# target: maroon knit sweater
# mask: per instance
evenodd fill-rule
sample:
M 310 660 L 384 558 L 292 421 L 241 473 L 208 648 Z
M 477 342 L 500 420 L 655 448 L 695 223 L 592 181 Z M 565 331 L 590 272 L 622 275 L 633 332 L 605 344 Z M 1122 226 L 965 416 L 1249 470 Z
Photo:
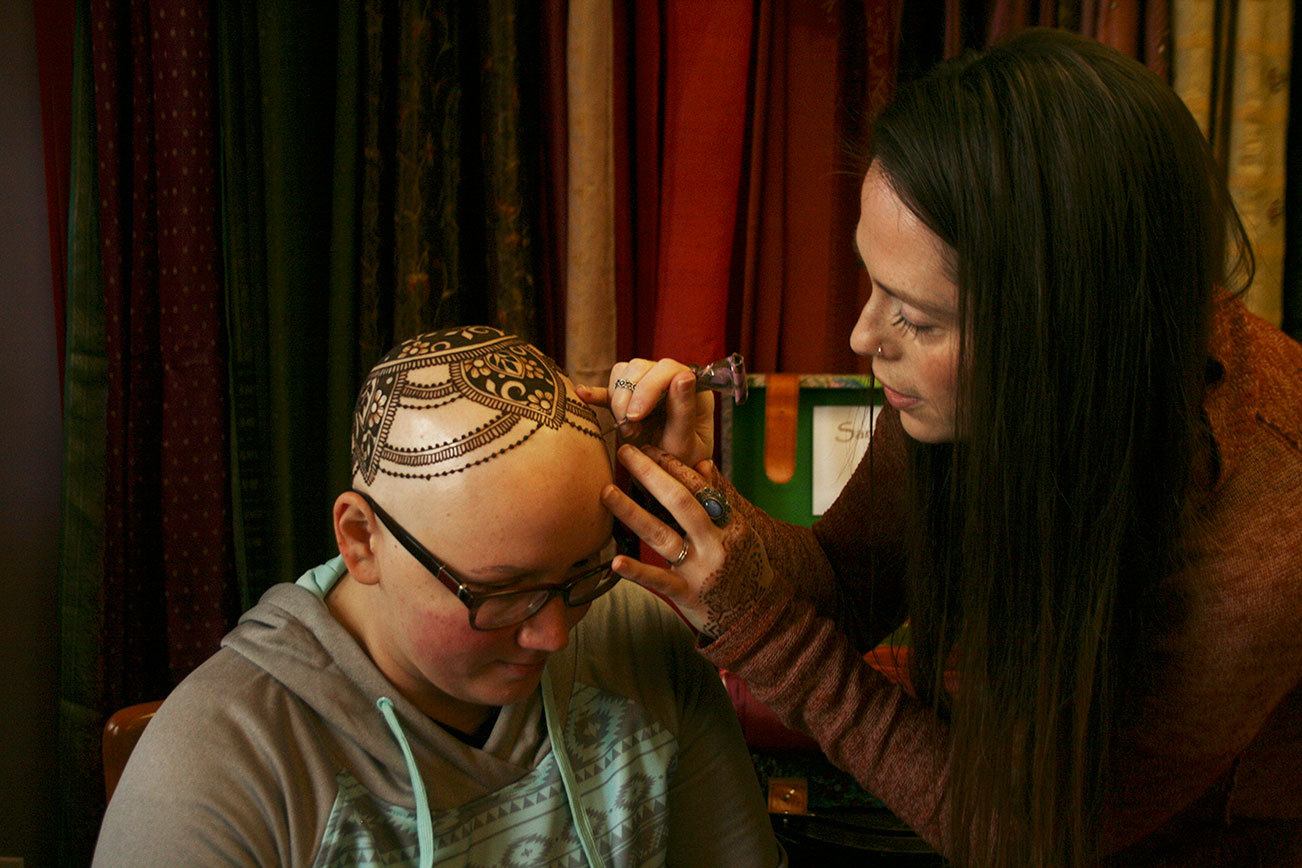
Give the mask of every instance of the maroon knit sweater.
M 1220 474 L 1207 496 L 1207 520 L 1180 540 L 1191 564 L 1169 579 L 1188 592 L 1191 612 L 1158 641 L 1162 659 L 1155 690 L 1141 701 L 1138 725 L 1117 734 L 1116 776 L 1108 791 L 1103 846 L 1123 864 L 1302 864 L 1302 347 L 1228 298 L 1218 303 L 1210 349 L 1225 375 L 1209 388 L 1205 406 L 1220 456 Z M 864 662 L 862 654 L 900 622 L 903 601 L 902 506 L 905 437 L 897 413 L 888 409 L 880 417 L 871 460 L 862 463 L 833 507 L 811 532 L 743 508 L 759 527 L 777 578 L 704 652 L 715 665 L 738 674 L 785 722 L 814 736 L 829 757 L 944 853 L 948 809 L 948 732 L 944 721 Z

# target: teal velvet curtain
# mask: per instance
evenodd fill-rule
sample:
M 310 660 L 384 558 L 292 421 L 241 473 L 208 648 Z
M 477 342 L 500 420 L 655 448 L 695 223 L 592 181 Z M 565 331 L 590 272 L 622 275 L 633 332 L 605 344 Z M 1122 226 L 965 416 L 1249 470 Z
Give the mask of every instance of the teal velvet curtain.
M 59 750 L 59 791 L 58 844 L 60 865 L 83 863 L 93 847 L 104 794 L 95 785 L 101 772 L 100 731 L 102 724 L 103 677 L 98 645 L 104 615 L 99 590 L 103 582 L 106 379 L 104 311 L 100 274 L 94 122 L 94 86 L 90 63 L 89 0 L 77 1 L 72 87 L 71 154 L 66 315 L 66 366 L 64 400 L 64 466 L 59 608 L 60 619 Z

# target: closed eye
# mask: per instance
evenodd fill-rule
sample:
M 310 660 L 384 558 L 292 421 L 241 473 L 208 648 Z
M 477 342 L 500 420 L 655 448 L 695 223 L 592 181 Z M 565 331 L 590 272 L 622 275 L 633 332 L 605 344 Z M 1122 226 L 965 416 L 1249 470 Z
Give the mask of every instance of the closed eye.
M 907 318 L 902 310 L 897 312 L 892 324 L 906 334 L 916 335 L 928 333 L 934 329 L 934 326 L 918 324 Z

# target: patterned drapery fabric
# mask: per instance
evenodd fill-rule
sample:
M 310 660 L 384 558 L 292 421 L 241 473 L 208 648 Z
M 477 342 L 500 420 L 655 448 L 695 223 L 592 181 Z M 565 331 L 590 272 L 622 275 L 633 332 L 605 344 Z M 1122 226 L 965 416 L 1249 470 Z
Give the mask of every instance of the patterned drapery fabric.
M 615 160 L 613 71 L 614 26 L 612 5 L 604 0 L 569 0 L 567 25 L 566 90 L 572 101 L 568 108 L 566 306 L 566 371 L 579 383 L 602 386 L 616 358 L 616 307 Z
M 1203 128 L 1227 174 L 1230 189 L 1252 243 L 1256 259 L 1256 274 L 1245 300 L 1250 311 L 1279 326 L 1283 317 L 1285 202 L 1289 92 L 1293 5 L 1291 0 L 1174 0 L 1173 16 L 1175 40 L 1174 86 Z
M 93 0 L 79 6 L 71 236 L 70 244 L 68 441 L 65 445 L 65 524 L 61 581 L 61 832 L 61 845 L 70 861 L 82 861 L 93 842 L 103 798 L 97 780 L 99 727 L 107 710 L 162 693 L 212 653 L 235 613 L 228 585 L 230 554 L 227 488 L 226 387 L 216 225 L 213 92 L 207 5 L 191 0 Z
M 212 652 L 235 618 L 271 584 L 295 575 L 330 549 L 329 503 L 349 483 L 348 448 L 352 405 L 363 374 L 397 338 L 441 325 L 488 321 L 531 338 L 556 335 L 552 313 L 539 310 L 538 204 L 554 142 L 541 143 L 540 16 L 534 4 L 340 0 L 326 15 L 318 2 L 207 4 L 192 0 L 86 0 L 78 8 L 69 210 L 65 486 L 61 578 L 60 837 L 64 863 L 88 862 L 103 805 L 98 749 L 103 720 L 118 707 L 160 697 Z M 547 297 L 564 294 L 551 277 Z

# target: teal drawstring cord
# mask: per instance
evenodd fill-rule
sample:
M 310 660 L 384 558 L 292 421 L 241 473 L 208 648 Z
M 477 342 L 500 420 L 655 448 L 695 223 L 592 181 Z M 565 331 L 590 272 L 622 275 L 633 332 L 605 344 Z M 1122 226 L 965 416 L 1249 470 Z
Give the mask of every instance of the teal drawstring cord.
M 384 718 L 404 757 L 414 794 L 417 825 L 418 845 L 418 863 L 421 868 L 429 868 L 433 865 L 435 850 L 432 823 L 426 791 L 407 739 L 393 710 L 391 699 L 383 695 L 375 703 Z
M 544 711 L 549 735 L 569 807 L 584 854 L 592 868 L 606 868 L 579 797 L 579 791 L 570 760 L 564 744 L 562 725 L 557 713 L 549 674 L 544 670 L 542 681 Z M 376 703 L 404 757 L 416 801 L 419 868 L 432 868 L 435 850 L 432 824 L 426 791 L 407 739 L 393 710 L 389 697 L 380 697 Z
M 591 868 L 605 868 L 585 811 L 579 798 L 579 790 L 564 743 L 562 725 L 555 708 L 552 686 L 548 671 L 544 670 L 542 678 L 542 690 L 544 710 L 548 733 L 572 817 L 574 821 L 581 846 Z

